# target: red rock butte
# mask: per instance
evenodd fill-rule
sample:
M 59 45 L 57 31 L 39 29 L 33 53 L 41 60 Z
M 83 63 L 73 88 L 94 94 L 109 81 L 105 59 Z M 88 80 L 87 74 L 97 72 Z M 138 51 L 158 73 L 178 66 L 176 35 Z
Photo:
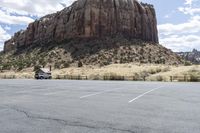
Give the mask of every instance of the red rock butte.
M 60 42 L 66 39 L 71 38 L 90 38 L 95 37 L 113 36 L 119 34 L 131 38 L 158 43 L 157 21 L 154 7 L 152 5 L 140 3 L 136 0 L 78 0 L 71 5 L 71 6 L 66 8 L 59 12 L 45 16 L 38 20 L 28 25 L 27 29 L 22 31 L 17 32 L 10 40 L 6 41 L 4 47 L 4 51 L 7 52 L 12 50 L 16 50 L 20 47 L 27 47 L 31 45 L 38 44 L 47 44 L 52 41 L 56 42 Z

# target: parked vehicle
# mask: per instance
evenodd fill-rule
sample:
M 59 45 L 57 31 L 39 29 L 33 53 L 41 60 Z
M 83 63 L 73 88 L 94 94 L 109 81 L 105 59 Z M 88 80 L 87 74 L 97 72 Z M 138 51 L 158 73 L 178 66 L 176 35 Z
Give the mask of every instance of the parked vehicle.
M 46 68 L 41 68 L 35 72 L 35 79 L 52 79 L 51 73 L 50 69 Z

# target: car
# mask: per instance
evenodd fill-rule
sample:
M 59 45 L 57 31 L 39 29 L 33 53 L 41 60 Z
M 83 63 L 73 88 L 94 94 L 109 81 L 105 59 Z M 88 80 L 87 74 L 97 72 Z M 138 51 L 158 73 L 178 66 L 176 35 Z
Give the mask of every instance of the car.
M 35 72 L 35 79 L 52 79 L 51 72 L 49 69 L 43 68 L 41 68 Z

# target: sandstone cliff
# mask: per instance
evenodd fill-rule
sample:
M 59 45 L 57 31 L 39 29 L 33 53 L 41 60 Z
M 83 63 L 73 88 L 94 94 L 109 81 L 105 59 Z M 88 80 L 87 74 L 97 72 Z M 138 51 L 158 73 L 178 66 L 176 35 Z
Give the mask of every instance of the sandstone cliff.
M 66 8 L 61 11 L 54 14 L 48 15 L 28 25 L 27 29 L 24 31 L 17 32 L 11 39 L 6 42 L 5 41 L 4 52 L 8 52 L 12 50 L 16 50 L 21 47 L 28 47 L 35 44 L 47 44 L 50 42 L 60 42 L 66 39 L 73 38 L 96 38 L 107 36 L 113 36 L 119 34 L 129 38 L 133 38 L 151 42 L 158 43 L 157 24 L 156 16 L 155 11 L 152 5 L 142 4 L 135 0 L 76 0 L 70 7 Z

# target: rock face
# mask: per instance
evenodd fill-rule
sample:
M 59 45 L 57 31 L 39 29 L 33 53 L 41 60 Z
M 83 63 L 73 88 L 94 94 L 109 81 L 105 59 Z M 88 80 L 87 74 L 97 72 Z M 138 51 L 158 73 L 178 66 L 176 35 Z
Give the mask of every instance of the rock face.
M 43 17 L 28 25 L 27 29 L 24 31 L 17 32 L 10 40 L 6 41 L 4 47 L 4 51 L 7 52 L 12 50 L 16 50 L 20 47 L 28 47 L 29 45 L 40 44 L 46 44 L 50 42 L 60 42 L 66 39 L 71 38 L 92 38 L 108 36 L 113 36 L 119 34 L 131 38 L 140 39 L 146 41 L 150 41 L 156 43 L 158 43 L 157 23 L 155 11 L 153 5 L 139 3 L 137 0 L 78 0 L 71 5 L 71 6 L 66 8 L 59 12 Z
M 195 49 L 194 48 L 192 52 L 177 52 L 177 54 L 186 60 L 189 61 L 194 64 L 200 64 L 200 51 L 199 51 Z

